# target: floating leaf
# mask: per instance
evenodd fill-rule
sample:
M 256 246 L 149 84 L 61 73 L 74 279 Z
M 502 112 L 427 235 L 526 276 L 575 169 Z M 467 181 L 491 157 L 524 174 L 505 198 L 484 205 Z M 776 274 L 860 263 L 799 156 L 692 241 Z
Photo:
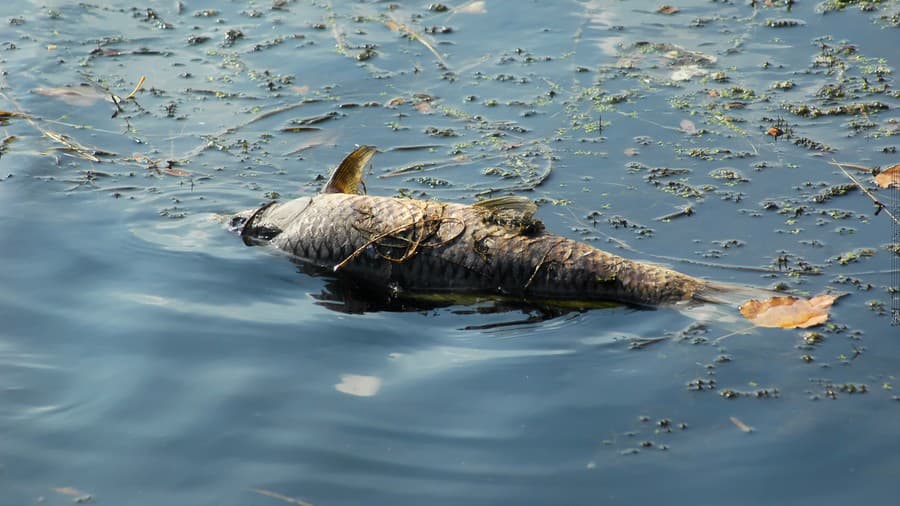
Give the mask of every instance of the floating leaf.
M 888 188 L 892 186 L 896 188 L 900 188 L 900 165 L 894 165 L 880 172 L 875 178 L 875 183 L 882 188 Z
M 81 106 L 89 106 L 107 97 L 105 94 L 88 86 L 80 86 L 76 87 L 40 88 L 32 90 L 33 93 L 46 96 L 60 100 L 70 105 Z
M 759 327 L 788 328 L 806 328 L 824 323 L 828 319 L 829 309 L 833 303 L 840 295 L 830 295 L 824 294 L 807 299 L 790 296 L 778 296 L 763 300 L 751 300 L 744 303 L 739 308 L 743 316 Z
M 668 5 L 664 5 L 660 7 L 659 7 L 656 12 L 662 14 L 671 15 L 681 11 L 680 10 L 680 9 L 674 6 Z

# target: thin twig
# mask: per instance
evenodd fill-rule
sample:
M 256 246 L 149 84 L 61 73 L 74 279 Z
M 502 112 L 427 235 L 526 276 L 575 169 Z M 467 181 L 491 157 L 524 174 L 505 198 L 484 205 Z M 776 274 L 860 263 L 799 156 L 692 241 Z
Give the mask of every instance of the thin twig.
M 745 333 L 752 330 L 756 328 L 754 325 L 749 327 L 737 330 L 719 337 L 712 341 L 713 346 L 714 345 L 718 344 L 725 339 L 732 336 Z
M 845 167 L 850 168 L 861 171 L 866 172 L 870 174 L 873 172 L 873 168 L 865 166 L 856 164 L 842 163 L 841 164 L 839 164 Z M 838 162 L 833 162 L 836 163 Z
M 134 88 L 125 98 L 125 100 L 128 100 L 133 98 L 139 90 L 141 90 L 146 80 L 146 76 L 142 75 Z
M 854 182 L 859 189 L 865 193 L 880 210 L 885 212 L 897 225 L 900 225 L 900 220 L 895 216 L 891 212 L 885 204 L 881 202 L 866 188 L 854 177 L 844 169 L 843 164 L 842 164 L 832 159 L 831 164 L 837 166 L 841 171 L 845 175 Z
M 450 69 L 447 63 L 431 44 L 415 31 L 406 25 L 391 18 L 382 21 L 391 31 L 400 31 L 421 44 L 429 50 L 437 59 L 442 67 L 445 69 Z
M 694 214 L 693 207 L 689 205 L 679 210 L 669 214 L 655 218 L 654 221 L 665 221 L 674 219 L 679 217 L 686 216 L 690 216 Z
M 392 257 L 385 253 L 377 252 L 382 258 L 395 263 L 402 263 L 415 256 L 422 247 L 436 248 L 445 245 L 458 238 L 465 230 L 465 223 L 457 218 L 443 217 L 443 209 L 440 216 L 426 219 L 426 209 L 422 208 L 420 216 L 402 225 L 373 236 L 343 260 L 333 267 L 334 272 L 339 271 L 369 247 L 389 238 L 398 240 L 406 244 L 406 250 L 400 257 Z M 456 223 L 462 226 L 459 231 L 448 238 L 432 244 L 425 243 L 437 233 L 440 227 L 446 223 Z M 410 230 L 414 232 L 413 238 L 400 237 L 396 235 Z M 429 225 L 437 224 L 436 228 L 429 230 Z M 401 246 L 381 245 L 389 247 L 399 247 Z
M 527 291 L 540 270 L 544 265 L 548 263 L 547 259 L 551 252 L 558 246 L 566 241 L 566 239 L 560 239 L 552 244 L 545 252 L 536 266 L 533 271 L 523 288 L 524 291 Z

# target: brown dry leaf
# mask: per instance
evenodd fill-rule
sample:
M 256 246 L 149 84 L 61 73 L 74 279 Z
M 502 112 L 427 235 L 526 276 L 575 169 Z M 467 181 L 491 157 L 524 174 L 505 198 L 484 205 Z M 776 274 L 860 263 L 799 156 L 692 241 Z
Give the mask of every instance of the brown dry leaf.
M 279 493 L 264 489 L 252 489 L 252 491 L 262 495 L 278 499 L 286 502 L 292 504 L 299 506 L 314 506 L 312 503 L 284 495 Z
M 189 176 L 190 172 L 181 169 L 168 167 L 170 168 L 162 169 L 162 172 L 173 176 L 182 177 Z
M 668 5 L 664 5 L 660 7 L 659 7 L 656 12 L 662 14 L 671 15 L 681 11 L 680 10 L 680 9 L 674 6 Z
M 39 88 L 32 89 L 32 92 L 37 94 L 46 96 L 60 100 L 70 105 L 79 106 L 89 106 L 107 97 L 105 94 L 88 86 L 79 86 L 77 87 Z
M 806 299 L 790 296 L 778 296 L 763 300 L 751 300 L 744 303 L 739 308 L 743 316 L 759 327 L 784 328 L 806 328 L 821 324 L 827 321 L 830 307 L 840 295 L 832 295 L 825 294 Z
M 896 188 L 900 188 L 900 165 L 894 165 L 884 170 L 875 176 L 875 183 L 882 188 L 888 188 L 892 186 Z
M 465 4 L 454 9 L 454 12 L 458 13 L 471 14 L 482 14 L 486 13 L 486 1 L 472 1 Z

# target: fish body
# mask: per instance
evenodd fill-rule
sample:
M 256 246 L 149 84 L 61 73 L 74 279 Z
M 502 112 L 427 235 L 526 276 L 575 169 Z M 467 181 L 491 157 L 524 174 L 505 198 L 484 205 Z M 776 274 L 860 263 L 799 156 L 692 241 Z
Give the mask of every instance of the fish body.
M 268 244 L 284 252 L 297 261 L 344 274 L 375 285 L 415 292 L 474 292 L 546 300 L 615 301 L 644 305 L 672 304 L 684 301 L 703 300 L 714 288 L 704 281 L 660 266 L 626 259 L 577 241 L 546 232 L 533 216 L 536 206 L 523 197 L 502 197 L 474 205 L 355 194 L 359 175 L 333 185 L 343 171 L 354 170 L 359 174 L 375 149 L 363 146 L 353 153 L 338 168 L 323 193 L 239 213 L 232 221 L 248 244 Z

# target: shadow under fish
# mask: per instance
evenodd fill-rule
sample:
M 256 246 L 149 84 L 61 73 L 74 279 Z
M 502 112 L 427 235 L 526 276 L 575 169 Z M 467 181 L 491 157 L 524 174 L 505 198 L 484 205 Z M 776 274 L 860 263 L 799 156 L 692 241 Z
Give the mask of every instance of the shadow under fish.
M 457 315 L 476 315 L 509 314 L 511 319 L 480 325 L 469 325 L 463 330 L 481 330 L 541 323 L 575 312 L 593 309 L 623 307 L 620 303 L 605 301 L 564 301 L 524 299 L 493 294 L 432 292 L 413 292 L 400 289 L 394 285 L 378 286 L 355 277 L 341 274 L 303 262 L 295 261 L 299 271 L 304 274 L 324 279 L 325 283 L 319 291 L 311 294 L 316 304 L 334 311 L 349 314 L 361 314 L 375 312 L 413 312 L 426 313 L 440 309 L 448 309 L 450 313 Z
M 361 146 L 348 155 L 335 170 L 320 194 L 242 211 L 231 217 L 231 225 L 247 245 L 269 245 L 286 254 L 307 272 L 335 274 L 333 290 L 344 310 L 420 310 L 424 308 L 459 304 L 467 297 L 485 296 L 554 311 L 608 307 L 610 302 L 649 307 L 668 305 L 686 309 L 701 304 L 738 303 L 756 289 L 713 283 L 657 265 L 626 259 L 574 240 L 548 233 L 534 215 L 538 207 L 526 197 L 508 196 L 485 200 L 472 205 L 402 198 L 362 195 L 360 189 L 363 170 L 377 150 L 372 146 Z

